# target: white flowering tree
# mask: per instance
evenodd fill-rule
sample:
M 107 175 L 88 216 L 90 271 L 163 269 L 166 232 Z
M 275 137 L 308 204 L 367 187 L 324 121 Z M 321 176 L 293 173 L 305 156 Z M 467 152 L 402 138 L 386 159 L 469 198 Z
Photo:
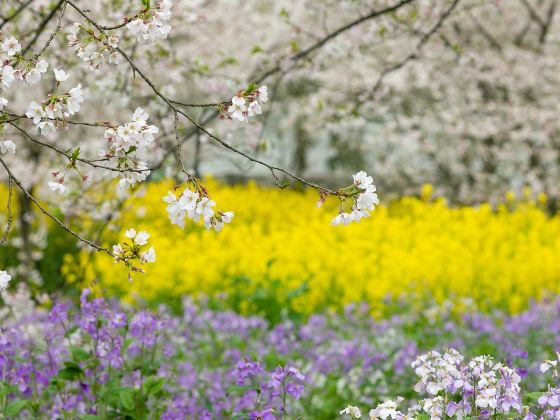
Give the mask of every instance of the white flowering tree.
M 1 244 L 11 238 L 20 246 L 22 260 L 31 264 L 34 258 L 31 210 L 34 206 L 86 246 L 106 253 L 135 270 L 156 258 L 144 232 L 127 231 L 127 240 L 111 249 L 101 246 L 101 233 L 88 231 L 78 222 L 83 215 L 107 224 L 117 217 L 121 205 L 143 182 L 165 176 L 176 177 L 179 187 L 164 198 L 172 224 L 199 223 L 219 231 L 234 215 L 218 208 L 199 176 L 201 163 L 209 161 L 220 167 L 240 167 L 244 174 L 261 167 L 280 188 L 294 181 L 318 190 L 319 204 L 331 196 L 342 204 L 332 223 L 345 225 L 368 215 L 378 202 L 372 178 L 364 172 L 355 173 L 352 185 L 337 189 L 331 179 L 321 184 L 303 177 L 310 145 L 335 146 L 336 162 L 371 168 L 387 188 L 405 191 L 427 180 L 465 200 L 480 197 L 505 178 L 507 185 L 524 183 L 512 175 L 523 174 L 534 188 L 555 194 L 558 154 L 554 100 L 557 76 L 554 38 L 555 2 L 522 0 L 514 2 L 466 0 L 302 0 L 182 0 L 109 0 L 86 2 L 81 0 L 5 0 L 0 6 L 0 53 L 2 57 L 0 79 L 0 178 L 8 190 L 8 216 L 3 222 Z M 286 145 L 281 139 L 296 127 L 296 159 L 284 159 Z M 112 178 L 118 178 L 116 197 L 109 200 L 106 192 Z M 12 215 L 12 202 L 17 199 L 19 215 Z
M 146 247 L 150 234 L 129 229 L 126 233 L 128 241 L 108 249 L 79 229 L 75 219 L 87 213 L 110 220 L 117 211 L 116 207 L 142 182 L 159 172 L 176 177 L 180 182 L 176 190 L 165 197 L 171 222 L 184 228 L 186 217 L 217 231 L 232 220 L 233 212 L 220 212 L 198 176 L 184 161 L 190 155 L 182 149 L 185 144 L 204 135 L 216 145 L 235 155 L 267 169 L 280 187 L 281 177 L 300 182 L 318 190 L 321 203 L 331 194 L 349 203 L 332 222 L 338 224 L 360 219 L 378 203 L 371 177 L 363 172 L 356 175 L 353 186 L 335 191 L 306 180 L 288 170 L 262 160 L 249 150 L 223 138 L 222 133 L 240 129 L 234 125 L 262 119 L 263 108 L 269 100 L 268 81 L 278 84 L 281 76 L 312 62 L 313 55 L 332 39 L 365 22 L 397 12 L 411 0 L 384 4 L 332 31 L 327 31 L 303 49 L 274 34 L 280 29 L 273 26 L 265 45 L 248 47 L 240 38 L 232 49 L 227 41 L 227 20 L 245 15 L 248 19 L 269 24 L 287 11 L 271 4 L 251 12 L 249 2 L 240 2 L 233 17 L 224 12 L 212 23 L 217 4 L 203 2 L 173 4 L 169 1 L 104 1 L 86 5 L 79 1 L 61 0 L 57 2 L 27 0 L 3 2 L 0 10 L 1 94 L 0 102 L 2 137 L 0 144 L 2 177 L 8 188 L 7 213 L 1 243 L 7 243 L 13 223 L 12 202 L 18 196 L 21 252 L 29 264 L 33 258 L 30 211 L 33 206 L 85 245 L 108 254 L 127 265 L 131 271 L 143 271 L 138 265 L 155 261 L 155 249 Z M 118 201 L 94 200 L 95 193 L 106 189 L 108 180 L 118 177 Z M 226 41 L 205 58 L 209 37 Z M 6 287 L 10 275 L 2 271 L 2 288 Z M 243 30 L 240 23 L 231 35 Z M 224 61 L 208 65 L 216 57 Z M 232 8 L 225 1 L 219 8 Z M 350 18 L 357 11 L 345 10 Z M 223 51 L 228 49 L 231 55 L 225 58 Z M 198 38 L 194 49 L 192 38 Z

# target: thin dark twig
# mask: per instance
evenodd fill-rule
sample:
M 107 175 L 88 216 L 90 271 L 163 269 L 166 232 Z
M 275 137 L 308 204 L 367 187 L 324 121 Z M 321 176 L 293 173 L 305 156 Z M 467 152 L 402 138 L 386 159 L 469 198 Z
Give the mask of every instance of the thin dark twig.
M 48 148 L 65 157 L 70 161 L 72 160 L 72 156 L 69 152 L 62 150 L 51 144 L 43 142 L 31 136 L 28 132 L 17 125 L 13 123 L 9 124 L 22 133 L 28 139 L 34 143 L 44 147 Z M 108 170 L 110 171 L 122 173 L 128 172 L 132 172 L 139 173 L 153 170 L 151 168 L 143 169 L 132 169 L 124 168 L 126 169 L 115 168 L 97 164 L 95 162 L 100 160 L 90 160 L 77 157 L 76 160 L 83 163 L 95 168 Z
M 285 174 L 293 179 L 311 187 L 329 194 L 337 195 L 335 191 L 322 187 L 284 169 L 272 165 L 253 157 L 238 149 L 232 146 L 223 140 L 211 133 L 187 114 L 174 106 L 172 102 L 165 96 L 160 91 L 155 85 L 122 49 L 117 47 L 116 49 L 132 68 L 144 81 L 160 99 L 168 105 L 173 112 L 182 115 L 190 121 L 197 129 L 206 134 L 211 138 L 227 149 L 253 162 L 261 165 L 269 169 L 272 169 Z M 80 9 L 70 0 L 64 0 L 89 22 L 102 32 L 101 27 L 84 12 Z M 404 0 L 401 2 L 408 2 L 413 0 Z
M 4 19 L 0 25 L 0 30 L 9 22 L 14 19 L 26 8 L 35 0 L 28 0 L 25 2 L 16 10 L 9 16 Z
M 57 33 L 60 31 L 62 25 L 62 21 L 66 8 L 67 4 L 63 3 L 61 11 L 59 15 L 59 16 L 56 28 L 52 31 L 48 39 L 42 48 L 34 57 L 35 61 L 37 59 L 45 52 L 52 42 Z
M 29 199 L 37 206 L 42 213 L 51 219 L 56 223 L 63 229 L 75 237 L 80 241 L 99 251 L 103 251 L 107 253 L 111 256 L 114 256 L 110 250 L 92 242 L 84 238 L 77 233 L 71 228 L 43 207 L 23 185 L 19 179 L 17 178 L 6 164 L 2 158 L 0 158 L 0 163 L 5 169 L 8 173 L 8 176 L 12 178 L 15 183 L 24 194 Z
M 49 22 L 53 19 L 57 11 L 62 7 L 66 0 L 60 0 L 56 5 L 51 11 L 43 20 L 38 27 L 34 32 L 35 34 L 33 38 L 27 45 L 23 50 L 22 53 L 24 55 L 30 50 L 37 41 L 41 35 L 44 31 Z

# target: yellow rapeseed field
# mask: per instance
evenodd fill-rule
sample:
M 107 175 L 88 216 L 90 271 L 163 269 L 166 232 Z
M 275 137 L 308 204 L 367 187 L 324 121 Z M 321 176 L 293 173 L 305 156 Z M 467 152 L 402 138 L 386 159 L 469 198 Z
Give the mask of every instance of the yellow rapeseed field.
M 432 297 L 439 301 L 472 298 L 481 308 L 490 309 L 496 307 L 514 312 L 526 306 L 530 298 L 541 298 L 545 292 L 560 292 L 560 216 L 550 217 L 535 203 L 506 203 L 493 210 L 490 206 L 449 208 L 443 199 L 430 199 L 426 188 L 423 199 L 406 197 L 379 207 L 370 218 L 349 226 L 330 226 L 330 220 L 336 213 L 336 200 L 316 209 L 317 194 L 313 191 L 300 192 L 259 187 L 254 184 L 243 186 L 224 186 L 210 180 L 206 183 L 220 210 L 235 210 L 234 222 L 218 233 L 194 226 L 189 220 L 184 231 L 169 223 L 162 198 L 170 188 L 170 182 L 148 184 L 146 195 L 131 202 L 131 210 L 122 215 L 121 233 L 113 238 L 116 243 L 127 228 L 148 230 L 151 235 L 150 242 L 157 250 L 157 263 L 146 265 L 146 274 L 136 274 L 132 283 L 127 282 L 126 269 L 106 255 L 83 252 L 79 263 L 68 257 L 65 269 L 69 281 L 79 281 L 85 270 L 87 281 L 97 280 L 100 286 L 130 296 L 137 295 L 149 299 L 188 294 L 232 294 L 245 296 L 278 283 L 277 293 L 292 296 L 295 307 L 304 313 L 327 308 L 340 308 L 347 303 L 365 301 L 372 303 L 374 310 L 389 296 L 407 295 L 420 298 Z

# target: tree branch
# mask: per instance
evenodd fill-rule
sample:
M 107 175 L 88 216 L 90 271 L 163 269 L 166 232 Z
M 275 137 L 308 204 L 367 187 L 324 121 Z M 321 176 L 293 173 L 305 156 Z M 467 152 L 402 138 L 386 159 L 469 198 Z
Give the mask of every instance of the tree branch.
M 9 177 L 13 180 L 26 197 L 34 203 L 40 210 L 44 214 L 58 224 L 61 228 L 69 233 L 75 237 L 80 241 L 99 251 L 103 251 L 107 253 L 111 256 L 114 256 L 110 250 L 92 242 L 82 237 L 59 219 L 44 208 L 32 195 L 23 185 L 6 164 L 4 160 L 0 157 L 0 164 L 4 167 L 7 172 Z

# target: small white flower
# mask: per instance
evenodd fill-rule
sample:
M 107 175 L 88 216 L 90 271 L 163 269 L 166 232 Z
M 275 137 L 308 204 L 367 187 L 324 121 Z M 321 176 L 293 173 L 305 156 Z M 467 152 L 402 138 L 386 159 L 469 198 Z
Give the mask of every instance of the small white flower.
M 367 189 L 367 187 L 373 184 L 373 179 L 372 177 L 367 175 L 366 171 L 361 171 L 353 175 L 354 184 L 359 188 L 362 189 Z
M 389 400 L 383 403 L 378 404 L 377 408 L 370 410 L 369 415 L 370 413 L 370 418 L 374 418 L 379 417 L 384 420 L 387 419 L 399 419 L 403 418 L 403 414 L 397 410 L 398 404 L 403 401 L 403 397 L 397 397 L 397 401 Z
M 150 234 L 145 231 L 141 231 L 137 233 L 134 239 L 134 242 L 138 245 L 143 246 L 141 245 L 146 245 L 150 236 Z
M 225 223 L 231 223 L 232 220 L 234 216 L 234 212 L 233 212 L 229 211 L 231 212 L 226 212 L 222 213 L 222 222 Z
M 76 113 L 80 110 L 80 105 L 84 100 L 83 95 L 83 91 L 80 83 L 76 87 L 71 89 L 68 93 L 69 97 L 67 101 L 67 105 L 69 114 L 72 115 Z
M 141 254 L 140 257 L 142 261 L 148 263 L 157 261 L 156 260 L 156 255 L 155 250 L 153 247 L 149 247 L 151 248 L 147 251 Z
M 547 360 L 546 361 L 540 364 L 540 369 L 541 373 L 545 373 L 552 368 L 556 366 L 558 362 L 557 361 L 553 361 Z
M 52 181 L 47 183 L 50 189 L 54 192 L 63 195 L 67 195 L 68 191 L 67 187 L 61 182 L 54 182 Z
M 268 102 L 268 96 L 267 87 L 265 84 L 258 89 L 259 96 L 259 100 L 263 103 Z
M 34 124 L 38 124 L 41 120 L 43 118 L 47 115 L 46 114 L 42 106 L 41 106 L 34 101 L 29 104 L 28 109 L 26 115 L 29 118 L 33 120 Z
M 58 82 L 62 82 L 66 81 L 69 77 L 69 75 L 65 73 L 66 72 L 62 69 L 58 69 L 54 68 L 53 70 L 55 75 L 55 77 Z
M 230 113 L 232 118 L 236 119 L 242 122 L 244 122 L 246 119 L 244 112 L 246 111 L 245 98 L 238 96 L 234 96 L 232 99 L 232 105 L 228 109 L 228 113 Z
M 3 111 L 4 107 L 8 104 L 8 100 L 4 98 L 0 97 L 0 111 Z
M 113 34 L 107 38 L 107 44 L 113 48 L 117 48 L 118 46 L 119 41 L 119 37 L 117 34 Z
M 335 226 L 340 225 L 347 225 L 354 220 L 352 214 L 342 212 L 332 219 L 331 224 Z
M 361 418 L 361 412 L 359 408 L 355 406 L 352 406 L 348 405 L 347 407 L 340 411 L 340 415 L 347 414 L 357 419 L 357 418 Z
M 129 228 L 125 233 L 125 237 L 129 238 L 130 239 L 134 239 L 136 235 L 136 232 L 134 228 Z
M 15 154 L 16 149 L 16 145 L 10 140 L 6 140 L 0 143 L 0 153 L 4 154 L 9 153 Z
M 113 254 L 118 255 L 116 256 L 123 254 L 124 252 L 124 250 L 120 244 L 116 244 L 118 245 L 113 245 Z
M 36 65 L 35 69 L 41 73 L 45 73 L 48 69 L 48 63 L 44 60 L 40 60 Z
M 352 211 L 351 215 L 352 221 L 354 221 L 359 222 L 362 218 L 369 217 L 370 215 L 369 211 L 356 209 Z
M 15 80 L 15 74 L 14 76 L 15 71 L 13 67 L 9 65 L 5 65 L 2 69 L 2 84 L 7 87 L 9 88 L 14 80 Z
M 12 37 L 5 39 L 0 46 L 5 53 L 9 56 L 13 56 L 17 53 L 21 51 L 21 46 L 16 38 Z
M 357 208 L 360 210 L 374 210 L 375 205 L 379 204 L 379 200 L 376 193 L 372 192 L 367 192 L 359 194 L 358 198 L 356 202 Z
M 203 197 L 197 204 L 193 217 L 196 223 L 201 215 L 205 219 L 211 218 L 214 214 L 212 207 L 217 204 L 212 200 L 207 197 Z
M 144 111 L 141 107 L 138 107 L 134 112 L 133 116 L 132 121 L 137 122 L 145 123 L 148 118 L 149 118 L 149 114 Z
M 6 271 L 0 270 L 0 292 L 6 290 L 11 279 L 11 277 Z
M 181 209 L 190 213 L 195 210 L 199 197 L 199 193 L 197 193 L 187 189 L 183 193 L 178 202 Z
M 35 84 L 40 81 L 41 77 L 41 73 L 36 69 L 32 69 L 27 73 L 25 77 L 25 81 L 30 84 Z
M 258 101 L 254 101 L 250 103 L 247 111 L 249 116 L 259 115 L 262 114 L 262 110 L 261 106 Z

